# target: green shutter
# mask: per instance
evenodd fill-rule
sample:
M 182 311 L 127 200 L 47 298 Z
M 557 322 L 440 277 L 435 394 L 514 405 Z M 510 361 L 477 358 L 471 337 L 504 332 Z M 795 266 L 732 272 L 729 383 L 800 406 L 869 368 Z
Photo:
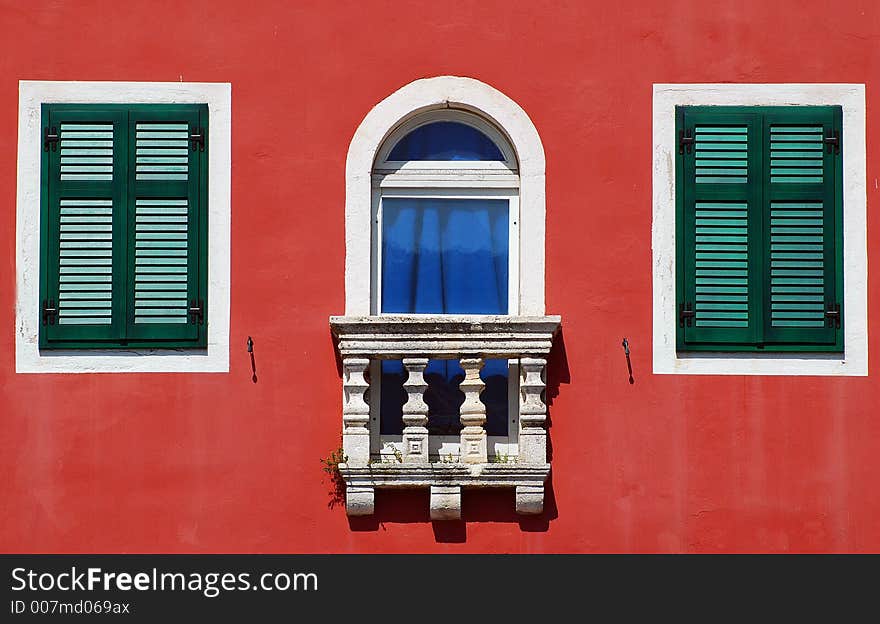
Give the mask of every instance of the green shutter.
M 191 145 L 191 133 L 205 134 L 208 123 L 206 105 L 44 105 L 43 118 L 46 135 L 59 134 L 57 143 L 45 142 L 42 175 L 41 348 L 192 347 L 206 346 L 207 148 Z M 200 308 L 203 316 L 189 314 L 192 307 Z M 57 317 L 45 314 L 57 308 Z
M 129 116 L 129 162 L 135 163 L 129 172 L 129 200 L 128 273 L 132 282 L 129 288 L 127 333 L 130 339 L 198 340 L 201 324 L 192 322 L 189 308 L 204 301 L 199 282 L 201 195 L 200 163 L 206 152 L 191 149 L 189 135 L 200 127 L 200 111 L 191 107 L 168 107 L 159 109 L 144 107 L 132 111 Z
M 127 134 L 124 112 L 118 110 L 85 107 L 44 110 L 44 123 L 49 135 L 57 135 L 57 142 L 44 141 L 42 194 L 43 254 L 41 307 L 58 310 L 54 318 L 41 309 L 43 347 L 62 342 L 117 341 L 124 337 L 125 247 L 126 150 Z
M 841 350 L 843 332 L 826 318 L 826 310 L 842 301 L 840 272 L 842 251 L 839 155 L 826 148 L 824 138 L 840 132 L 840 109 L 835 107 L 680 107 L 677 111 L 677 138 L 683 137 L 677 164 L 677 303 L 680 314 L 677 341 L 679 350 Z
M 841 248 L 836 242 L 838 216 L 836 186 L 837 168 L 842 156 L 825 147 L 824 138 L 840 131 L 839 109 L 831 107 L 786 107 L 775 111 L 769 110 L 763 117 L 764 147 L 769 156 L 765 163 L 763 192 L 765 211 L 764 232 L 764 252 L 768 262 L 764 283 L 767 305 L 764 312 L 765 340 L 768 344 L 836 345 L 843 333 L 825 318 L 825 312 L 831 304 L 842 303 L 842 293 L 838 294 Z
M 754 183 L 760 178 L 761 160 L 759 117 L 749 113 L 726 113 L 709 111 L 681 115 L 680 129 L 693 138 L 692 151 L 681 158 L 683 179 L 681 234 L 679 249 L 681 303 L 695 314 L 684 321 L 680 332 L 685 342 L 724 345 L 753 343 L 757 339 L 760 322 L 760 290 L 756 285 L 760 264 L 760 250 L 754 244 L 755 232 L 761 227 L 759 186 Z

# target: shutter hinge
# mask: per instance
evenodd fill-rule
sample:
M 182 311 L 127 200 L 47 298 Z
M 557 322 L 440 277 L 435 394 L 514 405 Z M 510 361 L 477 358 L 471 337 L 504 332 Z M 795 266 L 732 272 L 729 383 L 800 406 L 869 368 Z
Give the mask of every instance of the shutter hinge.
M 203 300 L 199 299 L 200 300 L 193 300 L 190 305 L 188 313 L 190 316 L 190 324 L 204 324 L 204 309 Z
M 54 325 L 58 313 L 58 309 L 55 305 L 54 299 L 49 300 L 43 300 L 42 311 L 42 325 Z
M 825 312 L 825 317 L 828 323 L 828 326 L 840 329 L 841 325 L 841 315 L 840 304 L 836 303 L 831 303 L 826 307 L 828 308 Z
M 53 152 L 57 150 L 57 145 L 60 139 L 60 136 L 57 131 L 57 127 L 53 126 L 51 128 L 47 126 L 44 130 L 44 151 L 48 152 L 50 149 L 50 145 Z
M 824 137 L 824 143 L 828 146 L 827 153 L 832 154 L 833 152 L 836 156 L 840 154 L 840 136 L 837 130 L 831 129 L 828 136 Z
M 679 133 L 679 154 L 684 154 L 686 150 L 689 155 L 692 151 L 692 147 L 695 142 L 695 139 L 691 132 L 692 131 L 682 130 Z
M 692 320 L 695 316 L 695 311 L 694 311 L 691 303 L 683 303 L 679 305 L 679 326 L 683 327 L 692 327 Z
M 204 151 L 205 147 L 205 133 L 203 127 L 195 127 L 193 131 L 190 135 L 190 139 L 193 151 Z

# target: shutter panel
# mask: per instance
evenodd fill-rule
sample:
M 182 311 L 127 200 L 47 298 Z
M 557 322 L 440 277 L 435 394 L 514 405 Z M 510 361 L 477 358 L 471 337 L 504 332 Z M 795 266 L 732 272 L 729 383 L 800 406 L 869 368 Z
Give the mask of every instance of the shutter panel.
M 764 312 L 765 340 L 768 344 L 827 345 L 842 344 L 842 332 L 825 319 L 825 311 L 830 305 L 842 303 L 842 281 L 838 277 L 842 247 L 837 241 L 839 215 L 836 178 L 841 157 L 825 147 L 824 137 L 841 130 L 840 107 L 787 107 L 768 110 L 764 117 L 764 142 L 766 157 L 764 169 L 765 255 L 766 259 L 765 298 L 768 303 Z
M 162 340 L 165 346 L 196 346 L 204 343 L 206 321 L 190 315 L 190 307 L 201 305 L 206 320 L 205 256 L 204 222 L 206 218 L 205 179 L 203 168 L 207 168 L 207 151 L 191 146 L 190 135 L 207 126 L 207 109 L 202 106 L 145 106 L 132 108 L 129 115 L 129 184 L 131 189 L 128 204 L 128 306 L 127 333 L 129 340 L 140 341 Z
M 114 108 L 78 107 L 71 105 L 44 105 L 43 110 L 44 135 L 58 135 L 57 143 L 44 142 L 42 182 L 41 235 L 41 303 L 57 310 L 55 318 L 46 317 L 41 309 L 42 328 L 41 347 L 73 347 L 119 340 L 124 333 L 124 316 L 121 295 L 124 291 L 124 249 L 126 178 L 126 129 L 124 112 Z
M 684 185 L 678 195 L 679 208 L 677 257 L 679 311 L 684 307 L 693 310 L 693 316 L 679 323 L 679 345 L 688 348 L 698 345 L 726 350 L 732 345 L 755 343 L 760 329 L 761 290 L 758 283 L 761 250 L 754 243 L 761 227 L 759 178 L 761 170 L 760 131 L 759 117 L 754 114 L 713 110 L 678 109 L 678 130 L 694 139 L 691 152 L 685 148 L 679 157 L 678 178 Z

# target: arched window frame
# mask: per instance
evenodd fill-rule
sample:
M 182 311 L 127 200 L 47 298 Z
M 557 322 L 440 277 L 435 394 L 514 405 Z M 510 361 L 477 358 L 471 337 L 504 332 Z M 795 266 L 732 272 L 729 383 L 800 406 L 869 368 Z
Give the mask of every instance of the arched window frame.
M 390 165 L 379 151 L 385 146 L 389 152 L 395 142 L 387 140 L 396 132 L 407 133 L 407 123 L 420 123 L 419 116 L 431 112 L 436 115 L 448 110 L 468 112 L 489 124 L 493 132 L 503 128 L 503 135 L 516 165 L 519 186 L 518 315 L 539 316 L 545 313 L 544 282 L 545 262 L 545 161 L 543 146 L 533 122 L 517 103 L 493 87 L 472 78 L 443 76 L 417 80 L 403 87 L 379 103 L 369 112 L 355 132 L 347 153 L 345 221 L 346 242 L 345 279 L 345 311 L 348 316 L 376 314 L 372 291 L 377 279 L 373 261 L 375 197 L 374 191 L 374 168 L 377 163 Z M 502 177 L 511 175 L 510 167 L 484 162 L 481 172 L 473 173 L 488 178 L 487 184 L 510 184 Z M 419 173 L 407 170 L 417 165 L 396 168 L 396 182 L 416 184 Z M 450 171 L 463 168 L 446 160 L 444 170 Z M 375 171 L 385 177 L 392 172 Z M 408 183 L 404 178 L 408 175 L 412 176 Z

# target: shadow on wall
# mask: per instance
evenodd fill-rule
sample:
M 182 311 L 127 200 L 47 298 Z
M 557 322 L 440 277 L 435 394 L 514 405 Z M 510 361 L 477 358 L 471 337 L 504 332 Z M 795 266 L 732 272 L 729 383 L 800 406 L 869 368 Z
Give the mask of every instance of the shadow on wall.
M 387 530 L 386 524 L 428 523 L 432 522 L 435 539 L 437 543 L 465 543 L 467 539 L 467 525 L 472 522 L 503 523 L 518 524 L 522 532 L 547 532 L 551 521 L 558 517 L 551 474 L 545 486 L 544 510 L 541 514 L 534 516 L 517 515 L 514 510 L 514 490 L 509 488 L 494 490 L 462 490 L 462 519 L 457 521 L 431 521 L 429 513 L 429 493 L 428 489 L 410 490 L 377 490 L 375 515 L 348 518 L 350 529 L 356 532 Z
M 546 387 L 544 393 L 544 400 L 548 408 L 545 425 L 547 432 L 547 460 L 552 463 L 553 453 L 552 418 L 552 407 L 554 399 L 558 396 L 561 384 L 570 384 L 571 379 L 564 338 L 564 329 L 560 327 L 548 357 L 546 372 Z

